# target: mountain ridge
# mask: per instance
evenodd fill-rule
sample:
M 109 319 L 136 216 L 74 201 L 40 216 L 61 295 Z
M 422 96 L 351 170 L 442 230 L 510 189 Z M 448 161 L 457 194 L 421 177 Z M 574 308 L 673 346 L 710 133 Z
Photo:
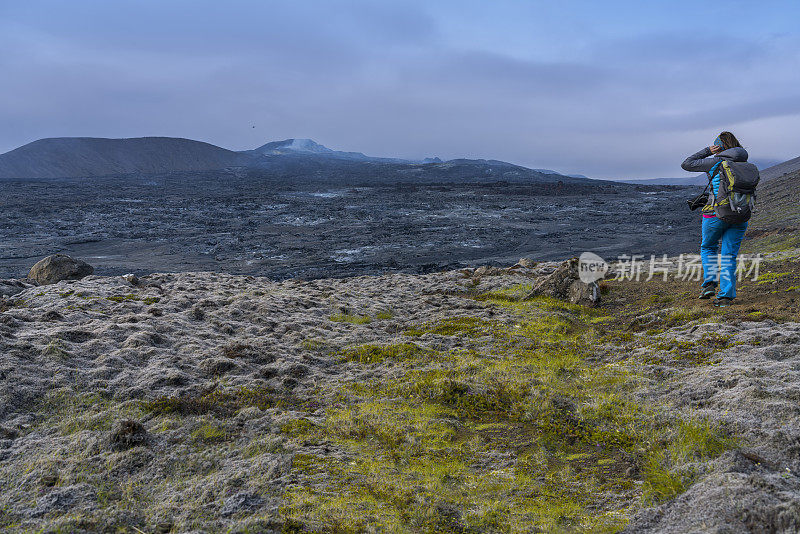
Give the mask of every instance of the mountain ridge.
M 795 172 L 800 170 L 800 156 L 769 167 L 760 172 L 763 180 L 771 180 L 778 177 Z
M 158 174 L 193 171 L 212 171 L 235 167 L 272 173 L 278 176 L 325 178 L 326 173 L 343 182 L 349 173 L 355 176 L 378 175 L 383 171 L 394 179 L 435 180 L 445 175 L 445 182 L 460 179 L 471 181 L 484 179 L 547 182 L 590 180 L 581 176 L 567 176 L 550 171 L 546 173 L 502 161 L 461 158 L 445 161 L 436 157 L 417 160 L 373 157 L 361 153 L 332 150 L 310 139 L 294 138 L 269 142 L 253 150 L 233 151 L 208 143 L 183 138 L 161 137 L 148 137 L 115 139 L 84 137 L 39 139 L 0 155 L 0 179 L 49 179 L 95 177 L 134 174 Z M 505 169 L 501 175 L 496 174 L 500 168 Z M 462 172 L 453 174 L 456 167 Z
M 770 159 L 754 159 L 749 161 L 753 163 L 759 168 L 762 180 L 769 180 L 775 177 L 795 171 L 800 169 L 800 157 L 782 162 Z M 634 179 L 618 180 L 624 183 L 643 185 L 671 185 L 694 186 L 705 186 L 707 182 L 707 178 L 705 174 L 698 174 L 693 176 L 689 175 L 680 177 L 656 178 L 646 179 Z
M 195 171 L 238 166 L 246 164 L 248 159 L 246 155 L 207 143 L 183 138 L 157 137 L 124 138 L 118 139 L 83 137 L 62 137 L 37 140 L 0 155 L 0 178 L 13 179 L 49 179 L 142 173 L 147 174 L 169 171 Z

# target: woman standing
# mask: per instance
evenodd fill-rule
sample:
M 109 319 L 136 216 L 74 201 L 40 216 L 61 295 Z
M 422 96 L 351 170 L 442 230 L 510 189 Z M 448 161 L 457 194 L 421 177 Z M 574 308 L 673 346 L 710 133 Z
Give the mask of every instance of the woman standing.
M 724 131 L 715 139 L 714 144 L 688 157 L 681 166 L 686 171 L 707 173 L 711 184 L 712 194 L 707 203 L 702 209 L 702 226 L 701 257 L 704 275 L 699 298 L 706 299 L 714 296 L 719 279 L 719 291 L 713 305 L 719 307 L 724 307 L 730 304 L 736 295 L 736 272 L 737 257 L 741 242 L 748 226 L 747 222 L 729 224 L 717 218 L 714 211 L 714 198 L 718 195 L 723 160 L 738 162 L 747 162 L 748 154 L 731 132 Z M 717 254 L 721 241 L 721 255 L 719 259 L 719 273 L 717 269 Z

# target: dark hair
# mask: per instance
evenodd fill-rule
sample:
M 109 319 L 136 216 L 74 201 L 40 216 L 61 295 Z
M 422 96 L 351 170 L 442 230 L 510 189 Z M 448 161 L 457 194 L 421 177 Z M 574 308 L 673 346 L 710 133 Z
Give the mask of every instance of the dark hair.
M 728 131 L 723 131 L 718 136 L 720 140 L 725 146 L 720 147 L 725 150 L 736 147 L 742 147 L 742 146 L 734 135 L 734 134 Z

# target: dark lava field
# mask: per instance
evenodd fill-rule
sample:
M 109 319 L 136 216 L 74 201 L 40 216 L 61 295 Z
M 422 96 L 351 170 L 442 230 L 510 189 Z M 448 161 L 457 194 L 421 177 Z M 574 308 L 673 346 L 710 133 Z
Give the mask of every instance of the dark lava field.
M 673 254 L 695 250 L 699 239 L 699 214 L 688 211 L 685 200 L 694 190 L 674 187 L 637 186 L 604 182 L 540 184 L 513 183 L 379 184 L 346 185 L 322 180 L 278 181 L 256 175 L 221 171 L 142 177 L 76 179 L 53 181 L 6 181 L 0 184 L 0 278 L 22 278 L 38 259 L 60 251 L 91 263 L 101 275 L 177 271 L 216 271 L 267 276 L 275 279 L 359 275 L 391 271 L 423 272 L 483 264 L 511 265 L 523 256 L 538 260 L 562 259 L 590 249 L 608 260 L 623 254 Z

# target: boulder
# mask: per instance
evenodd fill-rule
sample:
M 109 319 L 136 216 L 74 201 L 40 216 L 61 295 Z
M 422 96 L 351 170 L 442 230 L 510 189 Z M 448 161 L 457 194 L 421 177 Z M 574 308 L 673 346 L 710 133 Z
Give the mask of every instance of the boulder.
M 525 297 L 530 298 L 542 295 L 556 298 L 579 304 L 594 306 L 600 301 L 600 292 L 597 282 L 586 283 L 580 280 L 578 267 L 579 263 L 579 258 L 571 258 L 558 266 L 552 273 L 548 274 L 535 283 L 532 289 Z
M 534 261 L 529 258 L 521 258 L 515 265 L 510 268 L 513 269 L 532 269 L 537 266 L 537 262 Z
M 138 286 L 140 283 L 140 281 L 133 273 L 129 274 L 122 275 L 122 278 L 130 284 L 134 286 Z
M 63 280 L 78 280 L 93 273 L 95 268 L 82 261 L 74 259 L 69 256 L 62 254 L 55 254 L 42 259 L 31 268 L 28 279 L 39 285 L 53 284 Z
M 474 277 L 491 276 L 495 276 L 505 274 L 505 269 L 497 267 L 489 266 L 481 266 L 474 270 L 473 275 Z

